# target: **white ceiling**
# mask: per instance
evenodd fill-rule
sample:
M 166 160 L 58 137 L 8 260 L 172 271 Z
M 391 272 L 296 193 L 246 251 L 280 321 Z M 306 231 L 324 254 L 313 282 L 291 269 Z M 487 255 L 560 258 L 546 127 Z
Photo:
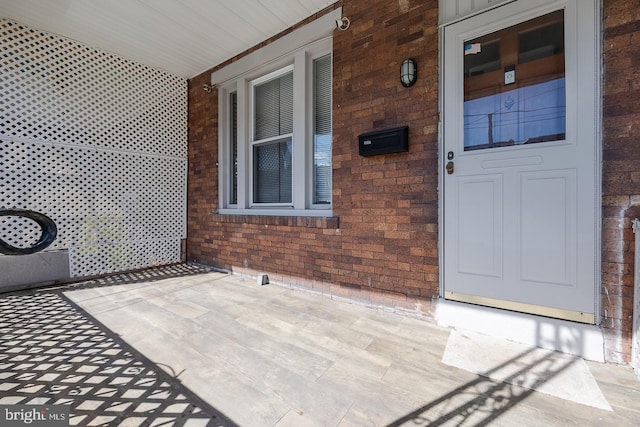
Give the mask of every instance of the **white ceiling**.
M 0 17 L 10 19 L 34 28 L 61 35 L 141 63 L 187 78 L 193 77 L 263 41 L 336 2 L 336 0 L 0 0 Z

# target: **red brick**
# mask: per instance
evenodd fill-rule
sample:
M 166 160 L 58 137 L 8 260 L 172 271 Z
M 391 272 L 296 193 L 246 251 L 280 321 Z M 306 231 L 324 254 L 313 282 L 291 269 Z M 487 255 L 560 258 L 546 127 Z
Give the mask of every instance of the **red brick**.
M 343 7 L 343 14 L 353 21 L 349 31 L 334 33 L 333 184 L 333 218 L 317 219 L 217 215 L 217 91 L 204 92 L 201 84 L 208 83 L 212 69 L 192 79 L 189 86 L 188 259 L 229 269 L 267 271 L 270 276 L 318 289 L 323 293 L 372 299 L 381 298 L 391 304 L 393 299 L 380 292 L 368 298 L 359 287 L 421 297 L 428 301 L 438 296 L 438 88 L 438 13 L 436 0 L 402 2 L 343 0 L 328 8 Z M 607 336 L 605 351 L 610 362 L 629 362 L 631 352 L 629 326 L 633 283 L 634 237 L 630 229 L 632 219 L 640 216 L 640 144 L 640 55 L 635 47 L 640 39 L 640 8 L 630 8 L 627 0 L 604 0 L 603 84 L 602 291 L 602 318 Z M 358 155 L 357 136 L 363 132 L 408 124 L 410 137 L 409 152 L 365 158 Z M 415 87 L 403 88 L 398 81 L 399 63 L 408 56 L 418 61 L 419 77 Z M 281 34 L 254 47 L 247 54 L 278 38 Z M 320 16 L 322 12 L 293 27 L 297 27 Z M 243 56 L 239 55 L 216 69 Z

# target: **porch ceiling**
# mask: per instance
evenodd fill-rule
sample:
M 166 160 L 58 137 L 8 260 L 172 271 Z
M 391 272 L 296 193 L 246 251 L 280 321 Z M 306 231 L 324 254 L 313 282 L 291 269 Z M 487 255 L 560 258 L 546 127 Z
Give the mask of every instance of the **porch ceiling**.
M 74 39 L 90 46 L 114 53 L 131 60 L 188 78 L 192 77 L 242 52 L 321 10 L 337 0 L 96 0 L 0 0 L 0 17 L 10 19 L 32 27 Z

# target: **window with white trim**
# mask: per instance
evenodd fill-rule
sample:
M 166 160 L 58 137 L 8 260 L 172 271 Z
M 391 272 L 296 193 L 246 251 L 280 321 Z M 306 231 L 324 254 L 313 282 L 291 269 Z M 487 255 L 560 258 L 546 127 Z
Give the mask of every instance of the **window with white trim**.
M 287 67 L 283 70 L 277 71 L 275 76 L 271 75 L 252 82 L 251 103 L 253 110 L 252 119 L 251 158 L 253 177 L 252 205 L 288 206 L 292 204 L 293 179 L 292 171 L 293 107 L 293 67 Z
M 256 68 L 219 86 L 220 130 L 220 213 L 237 214 L 325 216 L 331 214 L 332 78 L 331 39 L 326 39 L 310 44 L 261 67 Z

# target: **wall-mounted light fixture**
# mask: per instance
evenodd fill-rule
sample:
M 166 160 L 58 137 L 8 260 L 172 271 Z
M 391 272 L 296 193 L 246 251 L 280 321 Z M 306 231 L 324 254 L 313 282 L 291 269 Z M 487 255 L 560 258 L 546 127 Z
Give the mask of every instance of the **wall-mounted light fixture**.
M 336 21 L 336 28 L 342 31 L 346 31 L 349 27 L 350 25 L 350 21 L 347 17 L 343 17 L 337 20 Z
M 417 67 L 416 63 L 413 59 L 409 58 L 403 61 L 401 65 L 401 70 L 400 79 L 403 86 L 408 87 L 412 86 L 416 82 L 417 76 Z
M 203 90 L 207 92 L 207 93 L 211 93 L 211 92 L 213 88 L 213 86 L 212 85 L 204 84 L 203 85 Z

